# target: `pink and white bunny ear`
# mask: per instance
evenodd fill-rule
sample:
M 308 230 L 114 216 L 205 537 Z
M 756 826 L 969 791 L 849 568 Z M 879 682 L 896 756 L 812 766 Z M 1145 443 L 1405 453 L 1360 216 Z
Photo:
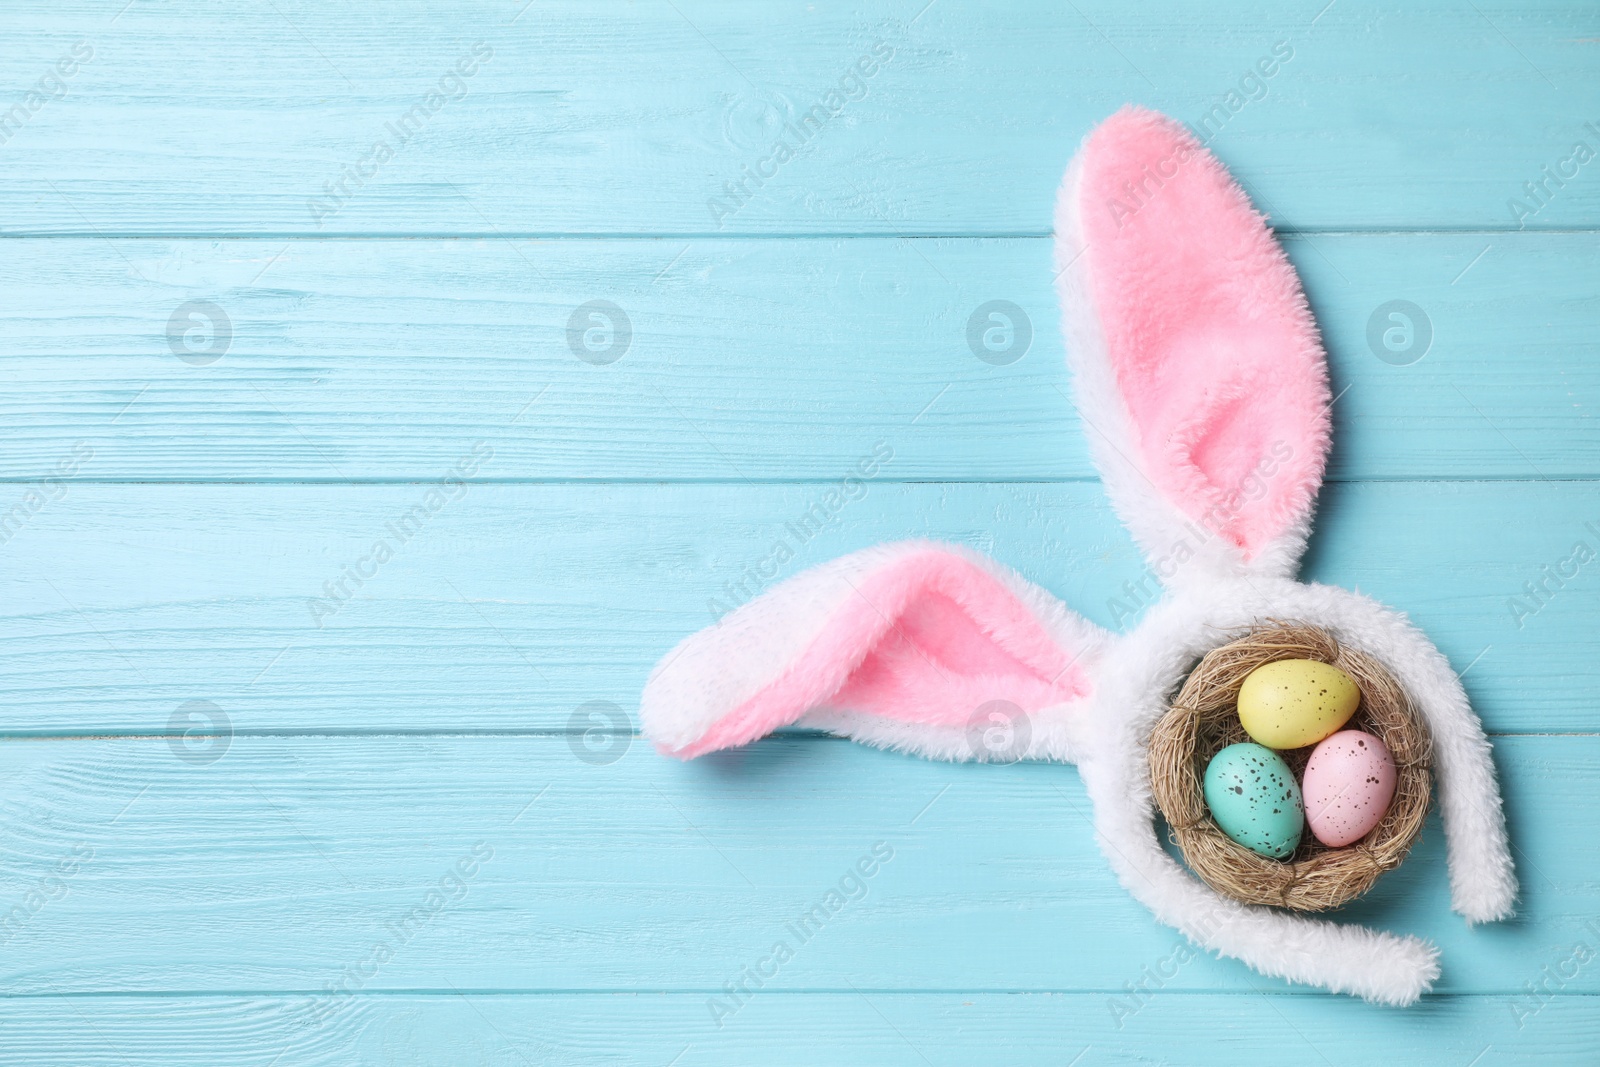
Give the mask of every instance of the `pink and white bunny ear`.
M 1160 577 L 1171 579 L 1195 556 L 1223 570 L 1289 574 L 1303 551 L 1329 442 L 1329 393 L 1324 353 L 1295 272 L 1239 186 L 1185 127 L 1157 113 L 1128 106 L 1091 132 L 1067 174 L 1057 206 L 1057 264 L 1070 361 L 1075 369 L 1079 409 L 1112 500 Z
M 1086 697 L 1106 634 L 1021 578 L 972 552 L 923 542 L 905 542 L 864 550 L 800 574 L 686 639 L 655 668 L 640 701 L 644 732 L 666 753 L 685 758 L 749 742 L 791 723 L 804 722 L 871 743 L 946 759 L 985 758 L 984 745 L 972 742 L 992 715 L 1000 727 L 1015 727 L 998 708 L 1015 709 L 1029 718 L 1024 750 L 1005 753 L 1015 759 L 1040 751 L 1070 759 L 1070 742 L 1037 725 L 1036 713 Z

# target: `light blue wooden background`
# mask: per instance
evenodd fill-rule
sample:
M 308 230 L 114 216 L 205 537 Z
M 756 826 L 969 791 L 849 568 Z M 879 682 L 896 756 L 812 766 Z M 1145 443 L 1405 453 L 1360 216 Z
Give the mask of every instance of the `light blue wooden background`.
M 10 513 L 0 546 L 0 1063 L 41 1064 L 1277 1064 L 1600 1062 L 1600 673 L 1596 568 L 1567 566 L 1576 542 L 1600 549 L 1600 162 L 1576 163 L 1574 144 L 1600 151 L 1600 12 L 1590 0 L 1250 3 L 711 2 L 707 0 L 414 2 L 9 0 L 1 17 L 0 111 L 0 513 Z M 647 669 L 878 441 L 894 459 L 782 573 L 885 539 L 926 534 L 991 551 L 1102 623 L 1141 563 L 1103 500 L 1067 397 L 1047 242 L 1055 182 L 1088 127 L 1129 99 L 1196 122 L 1232 90 L 1240 94 L 1211 143 L 1277 225 L 1327 335 L 1338 439 L 1306 573 L 1370 592 L 1411 614 L 1452 658 L 1494 736 L 1524 890 L 1520 919 L 1470 932 L 1450 911 L 1439 829 L 1349 917 L 1434 938 L 1444 949 L 1440 992 L 1405 1013 L 1316 994 L 1189 952 L 1118 888 L 1090 841 L 1087 800 L 1071 768 L 939 766 L 800 733 L 687 766 L 657 757 L 630 728 Z M 717 1026 L 707 1004 L 878 841 L 894 858 L 748 1005 Z M 314 621 L 310 602 L 476 448 L 478 471 L 334 613 Z M 855 91 L 823 129 L 737 212 L 707 203 L 840 80 Z M 968 316 L 993 298 L 1022 306 L 1035 332 L 1023 359 L 993 367 L 966 347 Z M 591 366 L 568 350 L 568 316 L 596 298 L 625 308 L 634 336 L 620 362 Z M 1395 366 L 1368 345 L 1368 319 L 1396 298 L 1421 306 L 1433 333 L 1424 358 Z M 214 302 L 232 324 L 220 359 L 201 366 L 176 357 L 168 319 L 187 301 Z M 476 47 L 480 58 L 402 144 L 391 129 Z M 596 700 L 621 709 L 620 732 L 585 741 L 574 713 Z M 1281 41 L 1293 54 L 1269 82 L 1240 82 Z M 847 75 L 876 44 L 892 55 L 858 84 Z M 1545 581 L 1537 613 L 1512 611 L 1525 583 Z

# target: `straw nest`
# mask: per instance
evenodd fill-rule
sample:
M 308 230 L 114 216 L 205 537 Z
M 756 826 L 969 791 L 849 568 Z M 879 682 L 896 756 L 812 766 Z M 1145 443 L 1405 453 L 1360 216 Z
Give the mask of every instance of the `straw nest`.
M 1366 892 L 1381 874 L 1399 864 L 1417 837 L 1430 802 L 1431 743 L 1425 724 L 1393 676 L 1375 658 L 1342 646 L 1327 632 L 1310 626 L 1273 622 L 1211 651 L 1200 662 L 1152 733 L 1149 755 L 1154 797 L 1188 865 L 1213 889 L 1239 901 L 1309 912 L 1332 908 Z M 1225 746 L 1247 740 L 1235 704 L 1244 678 L 1260 665 L 1282 659 L 1310 659 L 1332 664 L 1349 674 L 1361 690 L 1361 704 L 1345 729 L 1360 729 L 1382 738 L 1398 769 L 1395 797 L 1380 824 L 1358 843 L 1336 849 L 1323 846 L 1307 829 L 1297 850 L 1283 861 L 1262 857 L 1224 835 L 1207 812 L 1202 783 L 1209 760 Z M 1280 753 L 1299 780 L 1312 751 L 1309 747 Z

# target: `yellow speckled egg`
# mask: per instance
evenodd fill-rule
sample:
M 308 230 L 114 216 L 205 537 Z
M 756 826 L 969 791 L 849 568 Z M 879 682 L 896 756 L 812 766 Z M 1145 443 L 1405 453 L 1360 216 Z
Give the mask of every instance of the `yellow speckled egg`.
M 1290 750 L 1315 744 L 1339 730 L 1354 714 L 1360 702 L 1360 690 L 1348 674 L 1333 666 L 1313 660 L 1282 660 L 1262 665 L 1247 676 L 1241 687 L 1237 704 L 1242 725 L 1253 741 L 1275 750 Z

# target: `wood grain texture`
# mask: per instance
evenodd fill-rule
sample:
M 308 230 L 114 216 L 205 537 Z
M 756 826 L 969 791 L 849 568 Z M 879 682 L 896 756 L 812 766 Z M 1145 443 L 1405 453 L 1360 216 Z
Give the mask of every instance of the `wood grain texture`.
M 1583 1064 L 1600 1038 L 1600 1018 L 1592 996 L 1556 996 L 1534 1015 L 1518 997 L 1433 997 L 1425 1010 L 1394 1012 L 1332 998 L 1154 993 L 1137 1001 L 1127 994 L 760 994 L 720 1030 L 710 1025 L 704 996 L 667 994 L 565 995 L 488 995 L 466 990 L 434 996 L 385 996 L 353 1002 L 344 1018 L 319 1028 L 294 1027 L 297 998 L 247 997 L 169 998 L 104 997 L 0 1000 L 0 1024 L 7 1036 L 0 1065 L 31 1067 L 68 1062 L 84 1067 L 209 1067 L 221 1063 L 250 1067 L 429 1067 L 444 1064 L 660 1067 L 676 1060 L 677 1067 L 837 1065 L 841 1067 L 926 1067 L 930 1064 L 990 1067 L 1190 1067 L 1199 1053 L 1230 1063 L 1300 1060 L 1330 1067 L 1364 1067 L 1384 1060 L 1428 1067 L 1509 1067 L 1533 1063 Z
M 0 1065 L 605 1064 L 1427 1064 L 1589 1063 L 1600 1040 L 1600 682 L 1592 553 L 1600 549 L 1600 180 L 1573 148 L 1600 149 L 1600 10 L 1588 0 L 1181 4 L 667 0 L 393 0 L 380 8 L 328 0 L 13 0 L 0 62 Z M 1328 343 L 1337 438 L 1305 576 L 1358 589 L 1410 614 L 1452 660 L 1494 737 L 1524 894 L 1518 919 L 1470 930 L 1450 913 L 1440 827 L 1347 918 L 1438 939 L 1443 990 L 1402 1013 L 1288 986 L 1194 952 L 1126 896 L 1093 846 L 1087 801 L 1071 768 L 936 765 L 802 732 L 685 766 L 654 754 L 632 728 L 645 673 L 678 639 L 781 577 L 871 543 L 926 535 L 988 551 L 1107 626 L 1140 612 L 1143 565 L 1093 480 L 1059 342 L 1048 231 L 1061 170 L 1091 125 L 1130 100 L 1199 125 L 1285 240 Z M 709 1005 L 879 841 L 895 853 L 749 1003 L 717 1025 Z M 1017 362 L 982 363 L 966 341 L 973 311 L 992 299 L 1021 307 L 1033 339 Z M 595 299 L 618 304 L 632 329 L 623 359 L 595 366 L 573 349 L 574 310 Z M 1373 348 L 1390 301 L 1416 304 L 1432 337 L 1418 362 Z M 757 188 L 729 193 L 809 111 L 817 130 Z M 859 500 L 828 496 L 875 447 L 893 450 Z M 198 300 L 229 317 L 218 360 L 183 360 L 220 336 L 186 313 Z M 358 582 L 344 575 L 383 538 L 394 554 Z
M 81 40 L 94 54 L 5 141 L 0 206 L 7 233 L 155 234 L 350 233 L 720 233 L 1037 234 L 1048 232 L 1052 199 L 1068 158 L 1089 126 L 1131 99 L 1209 127 L 1216 150 L 1284 226 L 1319 229 L 1574 227 L 1600 219 L 1600 184 L 1591 175 L 1548 186 L 1547 206 L 1520 220 L 1507 203 L 1564 161 L 1600 114 L 1600 15 L 1587 0 L 1482 3 L 1264 3 L 1007 5 L 1003 15 L 974 0 L 743 4 L 726 0 L 564 2 L 385 3 L 383 13 L 315 0 L 212 4 L 55 0 L 17 5 L 0 73 L 19 101 Z M 767 159 L 783 130 L 820 104 L 833 110 L 797 152 L 730 217 L 719 217 L 707 203 Z M 480 41 L 493 53 L 407 132 L 398 127 Z M 849 95 L 827 98 L 880 41 L 892 56 Z M 333 185 L 342 206 L 329 216 L 312 206 Z M 1269 80 L 1245 81 L 1264 62 L 1275 71 Z M 388 144 L 393 157 L 376 163 L 375 142 Z
M 809 536 L 800 521 L 826 511 L 830 485 L 531 486 L 465 485 L 402 542 L 396 524 L 428 501 L 433 486 L 73 485 L 38 511 L 0 550 L 0 699 L 6 708 L 4 733 L 162 732 L 181 703 L 204 698 L 221 706 L 239 731 L 562 730 L 588 700 L 609 700 L 631 715 L 650 667 L 687 634 L 712 623 L 720 612 L 801 569 L 879 542 L 923 536 L 969 545 L 1019 570 L 1101 625 L 1124 630 L 1149 601 L 1126 588 L 1147 580 L 1142 561 L 1096 485 L 865 484 L 863 498 L 841 502 L 833 520 Z M 1304 577 L 1356 588 L 1412 615 L 1462 672 L 1480 715 L 1493 731 L 1599 730 L 1600 668 L 1593 655 L 1594 563 L 1537 604 L 1523 590 L 1569 558 L 1577 541 L 1600 547 L 1593 483 L 1354 483 L 1327 488 Z M 381 540 L 395 555 L 380 566 L 372 552 Z M 355 585 L 345 567 L 373 573 Z
M 222 753 L 151 738 L 1 743 L 0 897 L 13 909 L 37 886 L 43 899 L 29 914 L 9 910 L 0 986 L 7 995 L 85 992 L 287 992 L 410 990 L 634 991 L 715 993 L 749 966 L 772 972 L 777 942 L 789 945 L 766 988 L 776 991 L 1112 992 L 1138 980 L 1146 966 L 1168 970 L 1165 991 L 1286 991 L 1233 961 L 1195 956 L 1173 966 L 1183 943 L 1120 888 L 1093 842 L 1089 808 L 1075 771 L 1055 764 L 937 764 L 827 738 L 772 739 L 745 751 L 682 764 L 634 743 L 602 760 L 567 737 L 234 738 Z M 1575 784 L 1600 775 L 1600 736 L 1499 737 L 1496 748 L 1523 887 L 1519 921 L 1471 928 L 1449 910 L 1441 831 L 1431 822 L 1412 857 L 1339 917 L 1433 938 L 1444 952 L 1440 991 L 1516 995 L 1554 969 L 1561 993 L 1600 993 L 1600 969 L 1563 960 L 1597 939 L 1600 798 Z M 798 933 L 790 924 L 830 892 L 839 893 L 824 921 Z
M 493 479 L 793 480 L 838 478 L 881 438 L 894 444 L 893 479 L 996 480 L 1093 477 L 1060 340 L 1048 240 L 817 240 L 300 241 L 38 240 L 12 242 L 0 271 L 0 359 L 14 368 L 0 402 L 0 477 L 25 480 L 53 474 L 81 441 L 95 452 L 74 476 L 95 480 L 437 479 L 478 441 L 494 444 Z M 1600 474 L 1600 301 L 1600 239 L 1594 234 L 1298 237 L 1287 241 L 1325 335 L 1338 397 L 1332 478 L 1592 478 Z M 615 302 L 631 321 L 631 342 L 619 362 L 596 366 L 575 357 L 567 330 L 576 308 L 596 298 Z M 1019 305 L 1032 329 L 1025 355 L 1004 367 L 978 360 L 966 337 L 976 309 L 995 298 Z M 197 366 L 175 357 L 168 324 L 189 301 L 214 301 L 228 318 L 232 335 L 217 361 Z M 1410 359 L 1403 367 L 1378 358 L 1368 336 L 1377 309 L 1399 298 L 1422 308 Z M 194 348 L 208 353 L 216 333 L 184 317 Z

